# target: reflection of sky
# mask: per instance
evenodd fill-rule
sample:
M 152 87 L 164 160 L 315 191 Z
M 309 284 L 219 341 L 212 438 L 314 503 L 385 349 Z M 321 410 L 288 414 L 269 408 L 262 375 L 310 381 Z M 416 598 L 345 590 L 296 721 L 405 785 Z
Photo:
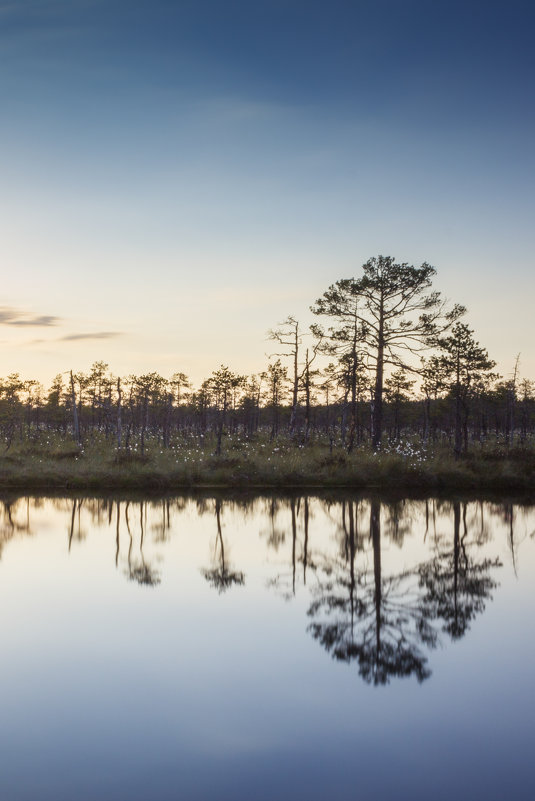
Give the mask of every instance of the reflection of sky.
M 159 587 L 141 587 L 127 579 L 129 539 L 121 503 L 119 568 L 115 568 L 117 507 L 96 515 L 97 501 L 85 501 L 75 519 L 70 554 L 67 548 L 73 502 L 33 501 L 12 506 L 12 521 L 20 527 L 18 536 L 7 538 L 8 519 L 4 518 L 0 581 L 2 659 L 1 663 L 0 784 L 3 797 L 17 799 L 143 799 L 194 798 L 246 799 L 354 797 L 356 786 L 365 798 L 472 798 L 476 797 L 528 799 L 528 755 L 534 728 L 529 703 L 534 647 L 530 636 L 533 613 L 533 511 L 515 511 L 517 579 L 513 571 L 508 544 L 508 524 L 496 506 L 482 509 L 487 536 L 481 549 L 469 544 L 469 553 L 502 558 L 503 566 L 495 572 L 499 585 L 462 640 L 452 643 L 444 634 L 441 647 L 429 654 L 433 676 L 421 686 L 413 679 L 392 681 L 388 687 L 374 688 L 360 680 L 356 666 L 334 662 L 307 631 L 307 609 L 317 583 L 313 567 L 340 554 L 341 506 L 310 501 L 308 587 L 302 585 L 303 501 L 297 511 L 297 596 L 288 602 L 269 579 L 290 576 L 292 545 L 289 503 L 283 502 L 274 522 L 286 538 L 277 551 L 267 546 L 271 524 L 264 501 L 244 512 L 223 502 L 222 523 L 227 558 L 246 575 L 246 584 L 219 596 L 202 577 L 201 568 L 212 564 L 217 533 L 213 502 L 200 517 L 192 501 L 181 512 L 171 504 L 171 526 L 162 542 L 163 507 L 153 502 L 146 511 L 144 558 L 161 572 Z M 402 546 L 387 536 L 387 511 L 383 510 L 382 576 L 414 568 L 433 554 L 436 541 L 452 546 L 451 508 L 430 506 L 432 521 L 425 540 L 425 506 L 420 502 L 403 506 L 403 520 L 408 523 Z M 357 571 L 373 571 L 373 556 L 366 530 L 370 505 L 364 503 L 357 523 L 365 549 L 357 554 Z M 140 555 L 139 505 L 129 504 L 133 560 Z M 474 502 L 467 507 L 468 544 L 479 536 L 482 510 Z M 23 530 L 29 518 L 31 535 Z
M 533 199 L 532 12 L 530 3 L 325 2 L 288 0 L 176 2 L 25 0 L 0 4 L 0 98 L 2 105 L 2 258 L 8 277 L 5 304 L 65 318 L 60 329 L 28 332 L 3 326 L 0 338 L 23 345 L 6 353 L 6 370 L 18 369 L 47 378 L 74 362 L 84 370 L 95 358 L 107 358 L 115 371 L 184 369 L 198 379 L 224 361 L 242 371 L 264 367 L 265 331 L 289 313 L 305 318 L 308 306 L 334 279 L 354 273 L 370 255 L 383 252 L 411 262 L 429 261 L 439 267 L 438 287 L 471 309 L 470 323 L 506 372 L 532 335 L 530 308 Z M 65 334 L 121 331 L 121 337 L 57 342 Z M 535 369 L 527 353 L 523 355 L 525 373 Z M 508 335 L 496 331 L 497 311 Z

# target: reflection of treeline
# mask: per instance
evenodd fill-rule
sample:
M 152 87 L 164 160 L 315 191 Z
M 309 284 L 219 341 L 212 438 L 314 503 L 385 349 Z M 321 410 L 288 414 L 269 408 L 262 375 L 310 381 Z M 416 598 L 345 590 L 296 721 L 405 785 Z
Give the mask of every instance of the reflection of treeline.
M 361 547 L 369 534 L 369 514 L 371 501 L 352 492 L 338 491 L 321 495 L 292 494 L 248 495 L 238 492 L 234 496 L 207 490 L 193 494 L 158 498 L 73 497 L 3 495 L 0 501 L 0 542 L 6 542 L 19 535 L 34 535 L 34 517 L 51 511 L 65 516 L 68 544 L 86 537 L 87 528 L 110 528 L 114 533 L 137 527 L 138 535 L 165 544 L 182 515 L 193 505 L 197 516 L 213 518 L 215 540 L 221 537 L 223 517 L 236 516 L 244 521 L 260 519 L 259 537 L 275 555 L 290 542 L 292 575 L 301 563 L 304 585 L 307 571 L 316 565 L 316 556 L 310 543 L 316 518 L 322 513 L 335 533 L 340 557 L 348 560 L 350 552 L 349 545 L 354 529 L 357 546 Z M 398 499 L 381 501 L 382 531 L 389 541 L 401 548 L 406 537 L 415 535 L 415 522 L 420 516 L 423 520 L 422 540 L 440 546 L 446 536 L 443 530 L 445 519 L 453 518 L 454 503 L 448 500 L 432 499 Z M 460 532 L 465 539 L 468 534 L 479 547 L 492 540 L 492 529 L 498 526 L 504 528 L 514 564 L 517 545 L 526 535 L 531 506 L 505 502 L 470 501 L 460 503 Z
M 214 524 L 209 566 L 201 569 L 203 577 L 219 594 L 245 584 L 245 574 L 231 564 L 232 533 L 224 533 L 226 517 L 260 519 L 259 536 L 271 554 L 270 563 L 274 574 L 267 584 L 289 601 L 300 591 L 308 592 L 309 633 L 338 661 L 355 664 L 364 681 L 384 685 L 393 677 L 415 676 L 420 682 L 430 676 L 429 653 L 445 635 L 455 641 L 466 634 L 497 586 L 495 571 L 502 563 L 488 552 L 494 530 L 499 524 L 507 538 L 515 571 L 519 541 L 527 534 L 517 523 L 522 510 L 510 504 L 432 500 L 422 501 L 399 500 L 388 502 L 348 495 L 342 500 L 304 496 L 226 500 L 222 497 L 172 498 L 149 501 L 102 499 L 9 499 L 0 503 L 0 546 L 14 536 L 32 534 L 32 513 L 48 502 L 66 517 L 66 547 L 69 552 L 88 535 L 88 524 L 109 529 L 114 542 L 114 562 L 128 580 L 147 587 L 158 587 L 163 571 L 155 566 L 154 546 L 165 543 L 172 534 L 174 525 L 192 504 L 199 516 L 210 516 Z M 402 549 L 406 538 L 420 545 L 419 555 L 407 561 Z M 240 553 L 232 554 L 239 566 Z
M 503 381 L 493 370 L 495 365 L 467 325 L 459 320 L 465 310 L 459 306 L 447 308 L 439 293 L 431 290 L 434 269 L 425 263 L 417 268 L 381 256 L 365 263 L 361 277 L 335 282 L 311 308 L 321 322 L 305 330 L 293 315 L 269 333 L 276 351 L 264 371 L 249 376 L 239 375 L 222 365 L 195 389 L 185 374 L 177 371 L 168 379 L 155 372 L 125 377 L 113 376 L 104 362 L 95 362 L 90 371 L 58 375 L 48 389 L 15 373 L 0 382 L 0 429 L 7 443 L 54 432 L 74 438 L 77 445 L 97 436 L 106 438 L 127 455 L 135 445 L 144 456 L 148 438 L 164 450 L 178 443 L 184 434 L 209 438 L 216 455 L 221 452 L 224 434 L 238 434 L 250 439 L 258 435 L 283 438 L 303 446 L 321 439 L 331 448 L 353 449 L 368 444 L 375 450 L 409 435 L 425 443 L 446 441 L 458 458 L 471 441 L 483 441 L 493 434 L 508 446 L 533 434 L 535 422 L 534 382 L 519 377 L 518 360 L 510 377 Z

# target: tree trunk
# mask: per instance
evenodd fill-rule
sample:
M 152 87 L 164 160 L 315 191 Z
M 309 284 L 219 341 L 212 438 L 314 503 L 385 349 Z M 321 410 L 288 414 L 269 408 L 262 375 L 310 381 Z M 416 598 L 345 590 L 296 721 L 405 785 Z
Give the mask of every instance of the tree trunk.
M 122 446 L 122 394 L 121 387 L 120 378 L 118 378 L 117 383 L 117 393 L 118 397 L 117 406 L 117 446 L 120 450 Z
M 380 450 L 382 437 L 383 407 L 383 387 L 384 365 L 384 302 L 381 294 L 379 313 L 379 322 L 376 373 L 374 393 L 374 402 L 372 424 L 372 449 L 376 451 Z
M 382 437 L 383 411 L 383 384 L 384 362 L 384 347 L 382 341 L 378 349 L 376 375 L 374 394 L 373 414 L 372 423 L 372 449 L 376 451 L 380 450 Z
M 71 369 L 70 374 L 71 392 L 73 415 L 73 425 L 74 437 L 77 444 L 81 446 L 80 431 L 79 422 L 75 390 L 73 374 Z

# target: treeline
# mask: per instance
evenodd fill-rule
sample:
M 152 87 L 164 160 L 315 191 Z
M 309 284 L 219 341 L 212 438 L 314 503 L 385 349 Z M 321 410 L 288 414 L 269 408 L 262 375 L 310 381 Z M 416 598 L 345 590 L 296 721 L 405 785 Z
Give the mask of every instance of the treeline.
M 473 441 L 481 442 L 493 435 L 508 445 L 524 441 L 533 434 L 535 421 L 535 382 L 519 377 L 518 358 L 510 377 L 504 379 L 495 372 L 495 363 L 475 338 L 472 329 L 461 320 L 466 310 L 460 304 L 449 307 L 432 285 L 435 269 L 426 263 L 418 267 L 396 263 L 393 258 L 380 256 L 367 261 L 360 277 L 336 281 L 311 308 L 320 322 L 304 329 L 293 315 L 268 333 L 275 351 L 264 371 L 251 376 L 238 375 L 223 365 L 195 389 L 182 371 L 166 378 L 155 372 L 125 377 L 112 376 L 106 363 L 97 360 L 88 373 L 70 372 L 58 375 L 47 390 L 38 381 L 24 380 L 14 373 L 0 382 L 0 428 L 8 450 L 13 442 L 40 436 L 42 432 L 56 432 L 73 437 L 78 446 L 98 435 L 114 441 L 118 449 L 130 450 L 134 443 L 143 455 L 149 439 L 165 449 L 178 443 L 182 435 L 213 436 L 215 454 L 221 453 L 225 435 L 238 433 L 249 440 L 259 434 L 307 445 L 321 437 L 333 448 L 370 447 L 374 450 L 406 438 L 418 438 L 424 443 L 446 441 L 458 458 Z

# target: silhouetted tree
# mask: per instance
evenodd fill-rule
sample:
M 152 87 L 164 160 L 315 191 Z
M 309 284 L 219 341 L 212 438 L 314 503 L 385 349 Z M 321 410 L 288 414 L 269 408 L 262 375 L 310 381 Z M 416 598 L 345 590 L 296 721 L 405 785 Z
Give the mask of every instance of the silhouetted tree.
M 275 329 L 271 329 L 268 333 L 268 337 L 289 349 L 281 353 L 272 354 L 279 357 L 290 356 L 292 363 L 292 391 L 291 410 L 289 426 L 290 435 L 294 433 L 296 422 L 298 402 L 299 380 L 299 353 L 302 342 L 302 338 L 299 321 L 290 315 L 281 323 Z
M 350 279 L 342 279 L 330 287 L 311 309 L 314 314 L 330 317 L 336 321 L 335 325 L 329 326 L 326 333 L 320 326 L 312 327 L 318 337 L 324 339 L 324 352 L 339 358 L 341 382 L 345 389 L 344 395 L 345 405 L 349 402 L 350 414 L 350 425 L 347 446 L 348 452 L 352 451 L 358 431 L 358 406 L 362 372 L 365 367 L 366 353 L 364 346 L 364 327 L 359 307 L 362 298 L 354 292 L 354 281 Z M 345 421 L 344 419 L 342 439 L 345 445 Z
M 373 410 L 372 419 L 372 448 L 377 451 L 381 446 L 383 423 L 383 394 L 385 365 L 407 366 L 408 356 L 434 344 L 439 333 L 447 329 L 465 311 L 464 307 L 456 306 L 447 311 L 439 292 L 430 291 L 436 269 L 424 262 L 419 268 L 404 263 L 396 263 L 392 257 L 378 256 L 367 261 L 363 266 L 363 277 L 339 282 L 328 289 L 312 308 L 315 313 L 340 319 L 343 310 L 354 305 L 359 340 L 365 348 L 367 360 L 374 372 Z
M 455 323 L 450 336 L 439 340 L 441 350 L 440 363 L 443 379 L 449 386 L 453 395 L 455 406 L 455 428 L 454 453 L 457 459 L 461 454 L 463 443 L 466 452 L 468 437 L 468 417 L 470 409 L 470 401 L 478 387 L 483 381 L 488 380 L 490 372 L 496 363 L 488 358 L 488 352 L 475 341 L 472 330 L 465 323 Z
M 232 406 L 235 399 L 234 392 L 244 384 L 243 376 L 239 376 L 231 372 L 228 367 L 222 365 L 219 369 L 213 372 L 209 381 L 210 387 L 213 393 L 213 399 L 218 412 L 217 436 L 216 455 L 221 455 L 221 450 L 222 438 L 226 422 L 228 409 Z
M 401 411 L 402 405 L 410 399 L 411 391 L 415 381 L 408 378 L 403 370 L 399 369 L 388 377 L 385 383 L 385 396 L 391 407 L 393 412 L 393 423 L 390 440 L 399 440 L 401 436 Z
M 285 385 L 287 378 L 287 371 L 282 365 L 279 358 L 275 362 L 268 365 L 267 372 L 262 374 L 262 378 L 266 381 L 266 399 L 268 406 L 272 409 L 271 432 L 271 439 L 277 436 L 279 428 L 281 406 L 284 399 L 285 391 Z

